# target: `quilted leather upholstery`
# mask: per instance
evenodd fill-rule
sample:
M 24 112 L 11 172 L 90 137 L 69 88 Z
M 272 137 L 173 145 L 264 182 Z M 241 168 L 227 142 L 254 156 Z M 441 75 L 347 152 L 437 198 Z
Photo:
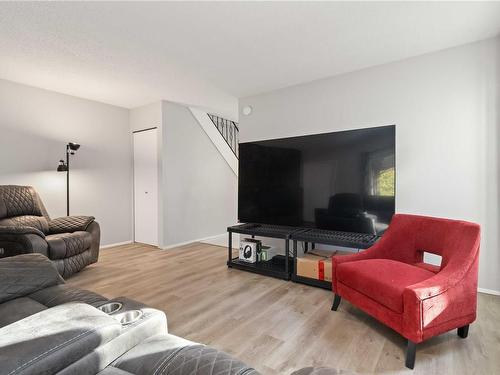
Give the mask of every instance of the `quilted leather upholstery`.
M 49 257 L 54 260 L 68 258 L 82 253 L 90 249 L 92 239 L 90 233 L 82 231 L 78 231 L 73 233 L 63 233 L 46 236 L 46 240 L 49 245 Z
M 17 216 L 0 220 L 0 225 L 11 226 L 21 226 L 32 227 L 37 229 L 43 233 L 47 234 L 49 230 L 49 225 L 46 218 L 42 216 L 25 215 L 21 216 Z
M 33 227 L 27 226 L 1 226 L 0 224 L 0 234 L 11 234 L 15 235 L 28 234 L 35 234 L 45 239 L 45 235 L 38 229 Z
M 245 364 L 229 355 L 214 348 L 202 345 L 194 345 L 180 349 L 157 374 L 180 375 L 200 374 L 209 375 L 244 375 L 257 374 L 255 370 L 249 368 Z
M 0 186 L 0 198 L 3 202 L 3 208 L 0 212 L 0 218 L 10 217 L 24 215 L 44 216 L 42 207 L 41 206 L 37 195 L 34 189 L 29 186 L 23 186 L 8 185 L 4 186 Z
M 88 265 L 92 263 L 91 260 L 91 251 L 87 249 L 87 251 L 68 258 L 53 260 L 53 262 L 56 266 L 57 269 L 63 278 L 67 278 L 73 274 L 81 270 Z
M 48 256 L 55 263 L 63 278 L 79 271 L 88 265 L 97 262 L 99 253 L 100 237 L 100 229 L 99 225 L 92 216 L 80 216 L 64 217 L 50 220 L 44 206 L 35 190 L 28 186 L 0 185 L 0 258 L 25 253 L 37 252 Z
M 67 217 L 62 217 L 49 221 L 49 232 L 52 234 L 80 231 L 85 231 L 90 224 L 96 219 L 91 216 L 71 216 Z
M 237 359 L 214 348 L 192 342 L 188 340 L 172 335 L 158 334 L 147 339 L 116 360 L 108 369 L 119 369 L 126 374 L 157 375 L 259 375 L 256 371 Z M 111 370 L 102 371 L 99 375 L 114 374 Z

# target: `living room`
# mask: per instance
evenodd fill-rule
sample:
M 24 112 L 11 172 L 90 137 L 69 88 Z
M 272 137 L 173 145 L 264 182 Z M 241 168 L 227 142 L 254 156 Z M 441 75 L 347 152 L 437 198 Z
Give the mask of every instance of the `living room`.
M 499 374 L 500 258 L 499 144 L 500 116 L 500 2 L 209 2 L 12 2 L 0 4 L 0 158 L 0 374 L 278 374 L 315 375 L 383 373 L 468 374 Z

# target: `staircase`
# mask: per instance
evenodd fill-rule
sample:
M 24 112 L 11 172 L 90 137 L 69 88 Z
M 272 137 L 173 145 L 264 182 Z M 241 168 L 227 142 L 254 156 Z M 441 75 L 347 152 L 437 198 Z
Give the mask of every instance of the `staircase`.
M 193 107 L 189 107 L 191 112 L 207 135 L 226 161 L 237 177 L 238 174 L 238 160 L 239 154 L 238 150 L 239 130 L 237 123 L 231 120 L 225 119 L 216 115 L 210 114 L 200 109 Z
M 238 141 L 239 129 L 237 125 L 234 121 L 228 120 L 212 114 L 208 114 L 208 116 L 217 129 L 233 152 L 237 159 L 238 157 Z

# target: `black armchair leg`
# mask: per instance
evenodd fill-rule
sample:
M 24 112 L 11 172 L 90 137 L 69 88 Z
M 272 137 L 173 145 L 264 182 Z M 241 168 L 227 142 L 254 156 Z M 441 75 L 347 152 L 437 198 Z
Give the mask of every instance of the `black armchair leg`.
M 331 310 L 333 311 L 337 311 L 339 305 L 341 301 L 341 297 L 339 295 L 335 294 L 333 304 Z
M 467 325 L 462 327 L 461 327 L 457 329 L 457 332 L 458 336 L 464 339 L 467 338 L 469 329 L 469 325 Z
M 407 345 L 406 351 L 405 364 L 407 368 L 412 369 L 414 368 L 416 354 L 416 350 L 417 344 L 413 342 L 410 340 L 408 340 Z

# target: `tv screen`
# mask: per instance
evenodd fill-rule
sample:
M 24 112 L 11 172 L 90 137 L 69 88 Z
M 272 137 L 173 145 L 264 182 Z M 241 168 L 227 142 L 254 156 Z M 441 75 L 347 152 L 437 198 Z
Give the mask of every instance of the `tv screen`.
M 238 218 L 240 222 L 310 227 L 322 229 L 375 234 L 382 234 L 386 229 L 395 210 L 395 126 L 380 127 L 253 142 L 239 143 L 239 171 Z

